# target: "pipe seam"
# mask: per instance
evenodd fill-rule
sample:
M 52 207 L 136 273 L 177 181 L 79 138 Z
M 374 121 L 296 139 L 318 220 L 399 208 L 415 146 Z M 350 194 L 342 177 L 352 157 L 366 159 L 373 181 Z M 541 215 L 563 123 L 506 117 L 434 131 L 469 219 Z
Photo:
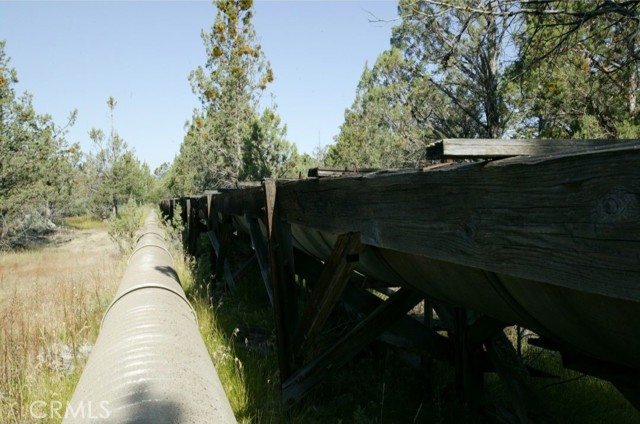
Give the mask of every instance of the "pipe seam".
M 139 246 L 132 252 L 127 261 L 127 264 L 129 264 L 132 258 L 136 253 L 144 248 L 151 247 L 155 247 L 159 248 L 163 250 L 170 256 L 172 264 L 172 268 L 175 264 L 175 262 L 172 255 L 167 248 L 161 245 L 157 244 L 146 244 L 142 246 Z
M 138 236 L 136 240 L 136 244 L 139 242 L 141 238 L 147 235 L 153 234 L 158 236 L 162 238 L 164 241 L 165 234 L 164 234 L 159 231 L 155 231 L 151 230 L 153 231 L 146 231 L 142 233 L 139 235 Z
M 143 289 L 149 288 L 158 289 L 162 289 L 170 292 L 174 294 L 184 301 L 188 305 L 197 325 L 198 323 L 197 316 L 193 307 L 189 301 L 178 291 L 169 287 L 153 283 L 147 283 L 134 286 L 126 290 L 116 297 L 107 308 L 105 312 L 101 321 L 100 327 L 101 331 L 104 322 L 108 314 L 112 308 L 116 303 L 127 295 L 133 292 Z

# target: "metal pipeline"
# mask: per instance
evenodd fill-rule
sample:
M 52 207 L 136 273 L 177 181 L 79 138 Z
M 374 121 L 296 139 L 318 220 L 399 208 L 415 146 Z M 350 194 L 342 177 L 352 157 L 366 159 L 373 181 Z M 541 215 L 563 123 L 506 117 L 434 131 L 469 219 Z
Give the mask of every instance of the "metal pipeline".
M 173 266 L 173 260 L 166 247 L 163 230 L 159 227 L 156 215 L 153 211 L 147 219 L 114 300 L 105 313 L 98 338 L 71 401 L 67 406 L 63 423 L 236 423 L 235 418 L 216 371 L 199 332 L 194 312 L 185 295 Z

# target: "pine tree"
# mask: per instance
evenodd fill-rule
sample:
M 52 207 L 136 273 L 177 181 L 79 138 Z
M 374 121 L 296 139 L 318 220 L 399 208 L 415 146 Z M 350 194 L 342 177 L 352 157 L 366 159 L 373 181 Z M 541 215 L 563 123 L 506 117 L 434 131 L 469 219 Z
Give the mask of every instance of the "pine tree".
M 33 237 L 53 227 L 53 222 L 66 213 L 71 195 L 79 152 L 78 145 L 69 146 L 65 139 L 66 129 L 74 123 L 76 116 L 76 111 L 71 113 L 67 124 L 63 127 L 57 126 L 49 115 L 38 114 L 32 104 L 32 96 L 27 93 L 17 97 L 14 87 L 18 80 L 16 71 L 9 66 L 9 59 L 4 51 L 5 42 L 0 40 L 0 250 L 27 243 Z
M 200 188 L 233 186 L 242 174 L 245 140 L 250 138 L 258 100 L 261 93 L 273 79 L 273 73 L 263 54 L 261 47 L 256 40 L 256 34 L 252 24 L 253 4 L 251 0 L 223 0 L 216 3 L 218 12 L 210 32 L 202 33 L 208 61 L 204 67 L 198 67 L 190 76 L 193 90 L 198 96 L 202 104 L 202 116 L 197 116 L 192 124 L 197 135 L 192 147 L 199 150 L 200 163 L 198 165 L 204 172 Z

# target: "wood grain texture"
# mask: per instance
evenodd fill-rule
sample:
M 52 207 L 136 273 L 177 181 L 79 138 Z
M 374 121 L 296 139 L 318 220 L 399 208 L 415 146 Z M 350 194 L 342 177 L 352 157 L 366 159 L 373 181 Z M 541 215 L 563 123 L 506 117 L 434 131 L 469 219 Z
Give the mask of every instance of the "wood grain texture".
M 415 254 L 513 276 L 628 300 L 640 301 L 640 147 L 640 143 L 585 154 L 512 159 L 439 168 L 425 172 L 420 171 L 278 183 L 278 201 L 281 217 L 289 222 L 332 233 L 361 232 L 361 242 L 374 246 Z
M 251 187 L 242 189 L 232 190 L 217 194 L 214 194 L 212 202 L 214 211 L 226 214 L 240 216 L 247 215 L 260 218 L 264 217 L 264 209 L 265 207 L 263 189 L 262 187 Z
M 273 292 L 270 274 L 268 250 L 262 234 L 258 220 L 245 215 L 246 220 L 249 225 L 249 232 L 251 241 L 254 248 L 254 252 L 259 266 L 264 286 L 271 304 L 273 307 Z
M 577 139 L 442 139 L 427 149 L 427 159 L 472 158 L 499 158 L 526 155 L 526 156 L 581 152 L 587 150 L 595 150 L 606 149 L 616 145 L 632 142 L 634 140 L 598 139 L 581 140 Z

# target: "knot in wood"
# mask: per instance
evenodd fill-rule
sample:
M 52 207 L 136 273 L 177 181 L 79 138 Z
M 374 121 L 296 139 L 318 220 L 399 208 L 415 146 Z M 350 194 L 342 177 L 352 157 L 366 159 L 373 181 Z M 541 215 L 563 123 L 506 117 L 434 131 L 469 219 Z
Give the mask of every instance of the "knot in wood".
M 619 212 L 621 206 L 616 198 L 612 197 L 609 197 L 604 200 L 604 212 L 608 214 L 615 214 Z
M 466 236 L 469 240 L 473 240 L 475 238 L 476 232 L 476 227 L 473 223 L 469 222 L 467 223 L 466 223 L 464 227 L 464 231 Z
M 633 199 L 633 195 L 625 190 L 621 189 L 615 189 L 606 194 L 602 202 L 602 209 L 605 214 L 610 215 L 618 215 L 624 213 L 627 208 Z
M 592 218 L 594 222 L 603 223 L 613 223 L 626 222 L 637 219 L 638 209 L 638 196 L 628 190 L 621 188 L 617 188 L 608 192 L 598 201 L 596 209 L 593 211 Z

